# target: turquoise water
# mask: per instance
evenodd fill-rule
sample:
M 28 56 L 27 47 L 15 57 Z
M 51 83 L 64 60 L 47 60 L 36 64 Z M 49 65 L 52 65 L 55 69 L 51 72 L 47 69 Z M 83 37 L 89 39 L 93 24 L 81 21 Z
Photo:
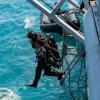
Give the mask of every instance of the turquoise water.
M 35 73 L 35 55 L 34 51 L 31 47 L 29 42 L 26 36 L 27 29 L 25 27 L 25 19 L 30 18 L 34 18 L 33 24 L 33 28 L 36 32 L 40 32 L 40 26 L 39 28 L 40 18 L 40 14 L 39 10 L 38 10 L 32 6 L 25 0 L 0 0 L 0 59 L 0 100 L 72 100 L 72 98 L 67 94 L 65 86 L 63 86 L 59 85 L 59 81 L 54 77 L 52 77 L 42 76 L 38 86 L 38 88 L 29 88 L 24 85 L 31 83 Z M 52 3 L 52 0 L 49 2 Z

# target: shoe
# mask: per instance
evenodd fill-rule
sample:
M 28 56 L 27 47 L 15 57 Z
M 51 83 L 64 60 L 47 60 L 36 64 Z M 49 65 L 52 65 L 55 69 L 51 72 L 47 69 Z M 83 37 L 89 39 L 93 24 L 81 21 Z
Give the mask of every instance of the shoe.
M 37 85 L 36 85 L 32 83 L 33 84 L 30 84 L 25 86 L 31 87 L 35 87 L 36 89 Z

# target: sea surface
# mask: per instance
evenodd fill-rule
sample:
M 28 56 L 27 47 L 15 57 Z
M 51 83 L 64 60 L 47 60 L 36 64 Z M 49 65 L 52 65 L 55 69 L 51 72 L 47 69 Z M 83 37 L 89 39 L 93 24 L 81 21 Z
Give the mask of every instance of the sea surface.
M 60 85 L 59 82 L 56 77 L 54 77 L 42 76 L 39 82 L 38 87 L 39 88 L 31 88 L 24 86 L 27 84 L 31 83 L 34 77 L 36 65 L 35 62 L 36 58 L 35 57 L 35 50 L 31 48 L 30 44 L 26 36 L 26 34 L 29 29 L 29 27 L 32 27 L 33 30 L 37 32 L 41 32 L 40 27 L 40 11 L 34 7 L 28 2 L 25 0 L 0 0 L 0 100 L 73 100 L 71 96 L 67 94 L 66 89 L 66 85 Z M 53 6 L 56 0 L 44 0 L 52 6 Z M 58 45 L 61 39 L 61 38 L 59 35 L 54 35 L 54 37 L 56 36 L 56 40 L 58 41 Z M 76 88 L 76 86 L 77 85 L 73 84 L 73 87 Z M 71 6 L 67 4 L 67 8 L 69 6 Z M 84 100 L 82 99 L 76 99 L 79 100 Z

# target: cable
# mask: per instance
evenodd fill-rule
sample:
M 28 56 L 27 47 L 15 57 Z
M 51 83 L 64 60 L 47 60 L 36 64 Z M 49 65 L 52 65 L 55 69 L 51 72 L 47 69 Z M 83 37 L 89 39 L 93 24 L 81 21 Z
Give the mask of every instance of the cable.
M 73 66 L 73 68 L 72 66 L 69 70 L 69 91 L 71 96 L 73 100 L 76 100 L 74 96 L 73 95 L 72 91 L 71 90 L 71 83 L 70 79 L 71 81 L 70 75 L 71 71 L 79 61 L 80 59 L 80 57 L 79 57 Z

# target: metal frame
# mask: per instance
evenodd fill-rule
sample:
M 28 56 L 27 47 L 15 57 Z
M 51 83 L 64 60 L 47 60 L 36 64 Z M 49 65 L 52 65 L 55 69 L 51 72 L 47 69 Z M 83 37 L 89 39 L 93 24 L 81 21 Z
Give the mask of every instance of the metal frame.
M 84 36 L 82 36 L 80 32 L 79 32 L 74 29 L 63 20 L 57 15 L 56 15 L 54 10 L 57 9 L 59 9 L 61 5 L 66 1 L 64 0 L 59 0 L 59 1 L 52 10 L 51 12 L 49 9 L 48 9 L 37 0 L 26 0 L 29 2 L 34 6 L 40 10 L 42 12 L 48 16 L 49 16 L 49 18 L 56 22 L 56 23 L 64 29 L 64 31 L 68 33 L 73 35 L 74 36 L 81 42 L 84 44 Z M 73 3 L 74 5 L 74 2 Z

